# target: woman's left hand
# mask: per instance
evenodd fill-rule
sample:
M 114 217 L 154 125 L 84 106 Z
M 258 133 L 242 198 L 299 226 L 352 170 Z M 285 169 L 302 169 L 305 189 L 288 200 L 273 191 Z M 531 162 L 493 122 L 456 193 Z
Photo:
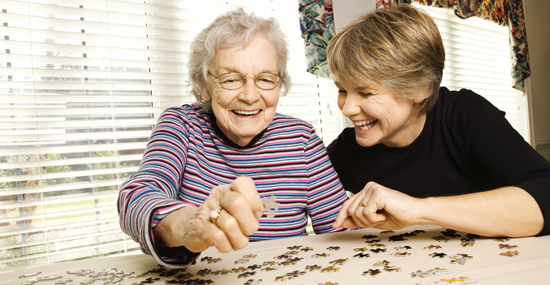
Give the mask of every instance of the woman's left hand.
M 420 212 L 419 199 L 386 187 L 374 182 L 368 182 L 364 189 L 345 202 L 333 225 L 334 228 L 342 227 L 349 228 L 364 228 L 368 227 L 386 230 L 395 230 L 418 224 Z

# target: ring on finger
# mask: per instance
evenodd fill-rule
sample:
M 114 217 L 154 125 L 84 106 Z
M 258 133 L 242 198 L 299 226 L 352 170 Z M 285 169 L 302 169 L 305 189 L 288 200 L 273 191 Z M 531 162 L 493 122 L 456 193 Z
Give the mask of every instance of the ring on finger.
M 359 204 L 360 207 L 364 207 L 367 205 L 365 203 L 361 202 Z
M 210 220 L 213 224 L 217 226 L 217 221 L 219 217 L 221 212 L 224 209 L 220 208 L 219 209 L 213 210 L 210 213 Z

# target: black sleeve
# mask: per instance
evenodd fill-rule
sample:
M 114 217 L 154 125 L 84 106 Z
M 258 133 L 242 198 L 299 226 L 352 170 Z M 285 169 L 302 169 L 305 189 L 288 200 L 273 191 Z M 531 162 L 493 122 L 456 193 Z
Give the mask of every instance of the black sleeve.
M 453 110 L 458 110 L 451 117 L 449 121 L 464 127 L 461 131 L 469 142 L 471 154 L 487 172 L 504 185 L 516 186 L 525 190 L 536 200 L 543 214 L 545 221 L 550 221 L 550 163 L 531 146 L 523 138 L 510 124 L 505 117 L 505 113 L 495 107 L 484 98 L 472 92 L 462 92 L 461 96 L 457 97 Z M 550 228 L 546 222 L 544 227 L 539 235 L 545 235 L 550 234 Z

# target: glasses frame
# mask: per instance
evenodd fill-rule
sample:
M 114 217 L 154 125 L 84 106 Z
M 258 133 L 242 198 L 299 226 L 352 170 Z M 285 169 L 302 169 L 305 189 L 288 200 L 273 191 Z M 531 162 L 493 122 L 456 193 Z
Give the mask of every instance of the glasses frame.
M 217 77 L 214 75 L 209 71 L 208 70 L 208 74 L 217 80 L 219 85 L 223 88 L 227 90 L 236 90 L 242 88 L 246 83 L 248 79 L 243 75 L 239 73 L 235 72 L 226 73 L 222 74 Z M 254 85 L 260 89 L 265 90 L 274 90 L 280 84 L 281 80 L 281 76 L 271 73 L 264 72 L 259 74 L 253 79 Z M 234 74 L 238 75 L 243 79 L 242 84 L 242 85 L 236 88 L 228 88 L 223 85 L 219 78 L 228 74 Z M 277 77 L 277 82 L 274 86 L 273 88 L 264 88 L 258 85 L 257 81 L 256 80 L 261 74 L 268 74 L 273 75 Z

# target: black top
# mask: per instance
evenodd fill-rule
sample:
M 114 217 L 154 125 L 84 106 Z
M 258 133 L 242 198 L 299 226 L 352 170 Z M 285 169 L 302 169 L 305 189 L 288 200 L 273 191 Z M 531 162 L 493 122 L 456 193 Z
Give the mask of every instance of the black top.
M 368 182 L 372 181 L 415 197 L 426 197 L 456 195 L 483 191 L 506 186 L 518 186 L 532 195 L 541 208 L 545 221 L 550 220 L 550 163 L 528 144 L 504 117 L 505 113 L 499 110 L 484 98 L 470 90 L 450 91 L 446 88 L 441 88 L 436 106 L 427 113 L 425 125 L 419 137 L 410 145 L 400 148 L 393 148 L 380 144 L 370 147 L 362 147 L 356 142 L 354 128 L 347 128 L 327 148 L 329 156 L 338 174 L 345 189 L 354 193 L 361 191 Z M 550 234 L 550 228 L 546 223 L 541 234 Z

